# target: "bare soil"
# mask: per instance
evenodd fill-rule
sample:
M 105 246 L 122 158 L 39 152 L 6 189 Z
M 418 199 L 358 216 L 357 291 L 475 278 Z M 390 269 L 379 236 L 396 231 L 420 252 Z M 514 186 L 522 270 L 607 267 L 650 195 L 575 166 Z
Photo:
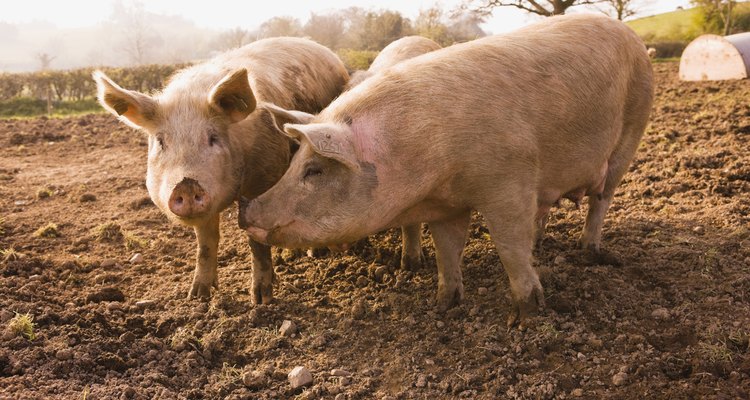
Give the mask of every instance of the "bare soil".
M 245 236 L 236 226 L 236 206 L 224 212 L 219 274 L 221 288 L 208 303 L 186 299 L 194 263 L 195 240 L 191 229 L 171 224 L 150 201 L 144 185 L 146 146 L 145 137 L 103 114 L 61 119 L 0 120 L 0 323 L 0 399 L 217 399 L 221 398 L 380 399 L 526 398 L 531 399 L 746 399 L 750 392 L 750 81 L 687 83 L 677 81 L 677 64 L 656 64 L 658 87 L 652 122 L 606 220 L 602 246 L 621 258 L 621 266 L 596 265 L 575 248 L 586 212 L 567 203 L 553 211 L 544 242 L 536 252 L 536 262 L 545 290 L 547 309 L 523 330 L 506 328 L 510 304 L 508 280 L 480 217 L 476 215 L 464 260 L 465 303 L 443 315 L 435 313 L 436 269 L 429 234 L 423 238 L 428 264 L 414 274 L 399 270 L 399 233 L 395 230 L 371 237 L 367 243 L 349 253 L 315 258 L 276 250 L 275 304 L 254 307 L 249 300 L 250 256 Z M 5 330 L 16 312 L 34 316 L 34 340 Z M 312 385 L 293 390 L 286 376 L 297 365 L 312 371 Z M 279 329 L 285 319 L 297 324 L 296 334 L 284 336 Z M 142 253 L 143 263 L 128 262 L 135 253 Z M 333 376 L 332 369 L 344 369 L 350 376 Z

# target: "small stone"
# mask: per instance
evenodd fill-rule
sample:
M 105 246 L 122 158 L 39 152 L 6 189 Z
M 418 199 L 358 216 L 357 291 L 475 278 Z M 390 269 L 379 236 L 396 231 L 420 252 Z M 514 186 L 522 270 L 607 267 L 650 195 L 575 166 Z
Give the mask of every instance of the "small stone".
M 662 320 L 666 320 L 670 318 L 670 313 L 668 309 L 664 308 L 658 308 L 653 311 L 652 310 L 651 316 L 656 319 Z
M 332 377 L 333 376 L 351 376 L 351 373 L 348 371 L 341 369 L 332 369 L 330 373 Z
M 612 377 L 612 381 L 615 386 L 621 386 L 625 384 L 627 380 L 628 376 L 627 373 L 623 372 L 619 372 Z
M 142 254 L 140 253 L 136 253 L 130 258 L 129 262 L 132 264 L 140 264 L 144 262 L 144 258 Z
M 488 289 L 485 287 L 479 287 L 477 291 L 479 295 L 486 295 L 488 293 Z
M 279 330 L 281 335 L 287 337 L 289 337 L 293 335 L 297 332 L 297 328 L 295 323 L 290 320 L 284 320 Z
M 29 281 L 41 281 L 43 277 L 42 275 L 36 274 L 35 275 L 31 275 L 29 278 Z
M 141 309 L 143 309 L 151 307 L 155 305 L 157 301 L 151 300 L 140 300 L 135 303 L 136 308 Z
M 311 374 L 309 370 L 302 366 L 296 366 L 288 375 L 287 377 L 292 388 L 295 389 L 306 386 L 311 384 L 313 380 Z
M 119 336 L 119 340 L 124 343 L 129 343 L 135 340 L 135 334 L 129 331 L 128 331 Z
M 575 388 L 571 393 L 571 396 L 576 397 L 582 397 L 583 395 L 583 389 L 579 388 Z
M 339 384 L 342 386 L 346 386 L 350 385 L 352 381 L 351 377 L 340 377 L 339 380 Z
M 422 375 L 419 375 L 415 384 L 416 387 L 419 388 L 423 388 L 427 386 L 427 380 L 426 376 Z
M 265 374 L 261 371 L 254 370 L 250 371 L 244 373 L 242 377 L 242 381 L 245 386 L 252 389 L 257 389 L 261 388 L 266 385 L 267 378 Z
M 71 360 L 73 357 L 73 351 L 70 349 L 64 349 L 59 350 L 55 353 L 55 357 L 60 361 L 64 361 Z
M 705 231 L 704 227 L 700 226 L 697 226 L 693 228 L 693 232 L 697 234 L 702 235 Z
M 113 312 L 121 310 L 122 308 L 121 304 L 117 302 L 111 302 L 107 304 L 107 307 L 106 307 L 109 312 Z
M 436 321 L 436 327 L 439 329 L 441 329 L 445 327 L 445 323 L 442 321 Z
M 363 276 L 359 276 L 356 281 L 356 285 L 361 288 L 366 287 L 369 283 L 369 281 L 367 277 Z
M 553 261 L 554 265 L 561 265 L 565 263 L 566 261 L 566 260 L 565 256 L 561 255 L 559 255 L 555 257 Z
M 110 268 L 115 266 L 117 262 L 113 259 L 106 259 L 102 261 L 100 265 L 103 268 Z

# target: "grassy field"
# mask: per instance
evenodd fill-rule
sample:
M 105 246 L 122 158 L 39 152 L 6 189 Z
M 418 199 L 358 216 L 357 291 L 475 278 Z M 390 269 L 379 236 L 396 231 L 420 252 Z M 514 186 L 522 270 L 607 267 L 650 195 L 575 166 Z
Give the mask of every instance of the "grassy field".
M 640 36 L 647 42 L 666 41 L 689 41 L 703 33 L 700 24 L 700 18 L 698 9 L 692 8 L 652 16 L 639 19 L 628 22 L 628 25 Z M 735 11 L 737 15 L 747 14 L 750 13 L 750 2 L 744 2 L 736 5 Z
M 22 97 L 18 97 L 10 100 L 0 101 L 0 118 L 8 118 L 12 117 L 17 118 L 34 117 L 47 115 L 47 102 L 44 100 Z M 50 116 L 68 116 L 92 113 L 105 112 L 95 99 L 91 98 L 78 101 L 56 101 L 52 103 L 52 108 Z

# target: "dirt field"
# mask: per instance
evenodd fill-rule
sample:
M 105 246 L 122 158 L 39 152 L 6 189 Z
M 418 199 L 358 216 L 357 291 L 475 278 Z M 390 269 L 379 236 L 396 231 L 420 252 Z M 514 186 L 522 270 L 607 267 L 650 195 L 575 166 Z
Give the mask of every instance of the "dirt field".
M 750 82 L 679 83 L 676 64 L 657 64 L 657 99 L 651 125 L 609 212 L 602 245 L 622 258 L 622 266 L 592 265 L 575 247 L 586 214 L 569 203 L 554 211 L 536 261 L 546 293 L 548 307 L 524 332 L 505 328 L 510 304 L 507 278 L 480 217 L 476 217 L 464 259 L 465 303 L 442 316 L 433 311 L 437 271 L 428 234 L 423 237 L 429 264 L 413 275 L 399 270 L 399 234 L 396 230 L 370 238 L 370 243 L 346 255 L 313 258 L 276 251 L 275 305 L 253 307 L 249 298 L 250 257 L 244 234 L 236 226 L 236 207 L 225 211 L 219 270 L 221 290 L 208 303 L 185 300 L 193 270 L 195 244 L 192 230 L 171 224 L 148 199 L 145 183 L 146 138 L 105 114 L 66 119 L 0 120 L 0 322 L 0 399 L 166 399 L 189 398 L 305 399 L 570 398 L 603 399 L 744 399 L 750 394 Z M 16 312 L 34 316 L 34 340 L 7 329 Z M 311 370 L 314 383 L 303 389 L 292 389 L 286 375 L 297 365 Z M 285 319 L 296 323 L 297 333 L 285 337 L 279 329 Z M 143 263 L 128 262 L 135 253 L 142 253 Z

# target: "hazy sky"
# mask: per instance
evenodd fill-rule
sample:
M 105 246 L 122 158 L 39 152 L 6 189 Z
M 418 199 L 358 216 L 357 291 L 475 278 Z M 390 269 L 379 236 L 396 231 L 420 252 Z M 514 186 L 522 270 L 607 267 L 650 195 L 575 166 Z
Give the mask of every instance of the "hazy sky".
M 221 30 L 236 27 L 253 28 L 258 26 L 264 21 L 274 16 L 289 15 L 304 21 L 308 18 L 310 13 L 356 6 L 364 8 L 381 8 L 395 10 L 410 18 L 416 17 L 420 9 L 427 8 L 435 4 L 435 0 L 268 0 L 261 1 L 221 0 L 199 1 L 175 0 L 148 0 L 142 2 L 146 10 L 156 13 L 178 15 L 195 22 L 200 27 Z M 114 0 L 18 0 L 11 3 L 5 0 L 0 15 L 0 21 L 13 23 L 39 21 L 50 22 L 61 28 L 75 28 L 91 26 L 106 20 L 112 14 Z M 495 9 L 493 16 L 484 26 L 485 30 L 495 34 L 514 29 L 532 20 L 525 12 L 508 7 Z M 688 6 L 689 0 L 653 0 L 644 10 L 645 15 L 654 14 L 673 10 L 680 6 Z M 445 0 L 436 2 L 448 10 L 454 8 L 462 0 Z M 132 0 L 124 0 L 127 5 Z

